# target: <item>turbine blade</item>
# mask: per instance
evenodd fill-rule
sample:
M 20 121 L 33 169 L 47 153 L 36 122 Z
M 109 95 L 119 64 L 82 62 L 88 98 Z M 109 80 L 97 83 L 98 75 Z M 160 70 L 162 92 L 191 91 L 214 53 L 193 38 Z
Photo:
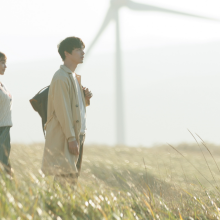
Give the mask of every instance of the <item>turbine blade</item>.
M 127 7 L 133 10 L 144 11 L 156 11 L 170 13 L 180 15 L 192 17 L 204 19 L 219 21 L 219 19 L 216 19 L 208 17 L 201 16 L 188 13 L 186 13 L 178 11 L 168 9 L 160 7 L 149 5 L 138 3 L 132 1 L 128 1 L 127 3 Z
M 102 23 L 101 27 L 98 32 L 95 38 L 94 39 L 86 52 L 86 56 L 88 56 L 88 55 L 95 44 L 102 33 L 108 25 L 113 18 L 113 10 L 110 8 L 107 13 L 103 23 Z

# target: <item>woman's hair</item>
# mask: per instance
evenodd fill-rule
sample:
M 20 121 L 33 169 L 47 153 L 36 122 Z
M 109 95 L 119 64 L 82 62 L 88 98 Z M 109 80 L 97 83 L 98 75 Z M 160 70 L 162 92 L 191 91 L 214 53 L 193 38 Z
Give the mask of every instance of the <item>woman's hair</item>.
M 77 48 L 81 48 L 84 47 L 85 49 L 85 45 L 81 39 L 77 37 L 69 37 L 60 42 L 60 44 L 58 46 L 58 51 L 63 61 L 65 60 L 65 53 L 64 53 L 65 51 L 69 53 L 72 53 L 73 50 Z
M 7 59 L 7 58 L 5 54 L 1 52 L 0 53 L 0 60 L 3 61 L 1 60 L 6 61 Z

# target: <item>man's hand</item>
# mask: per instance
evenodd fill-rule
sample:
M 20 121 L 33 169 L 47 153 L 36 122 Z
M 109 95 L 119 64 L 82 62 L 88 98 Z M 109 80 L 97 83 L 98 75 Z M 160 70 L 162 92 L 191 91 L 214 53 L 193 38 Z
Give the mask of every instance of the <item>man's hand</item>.
M 90 90 L 89 92 L 89 89 L 85 87 L 83 87 L 83 90 L 85 95 L 85 99 L 89 100 L 90 99 L 92 98 L 93 94 L 92 94 Z
M 70 154 L 77 155 L 75 156 L 79 155 L 79 150 L 77 141 L 76 140 L 68 143 L 68 147 Z

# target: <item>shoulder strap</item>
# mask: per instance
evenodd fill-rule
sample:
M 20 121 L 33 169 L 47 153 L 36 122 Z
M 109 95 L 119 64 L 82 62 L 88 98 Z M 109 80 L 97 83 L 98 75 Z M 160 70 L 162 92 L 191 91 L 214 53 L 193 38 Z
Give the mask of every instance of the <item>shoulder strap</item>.
M 46 88 L 50 87 L 48 86 L 45 87 L 38 92 L 37 94 L 38 94 Z

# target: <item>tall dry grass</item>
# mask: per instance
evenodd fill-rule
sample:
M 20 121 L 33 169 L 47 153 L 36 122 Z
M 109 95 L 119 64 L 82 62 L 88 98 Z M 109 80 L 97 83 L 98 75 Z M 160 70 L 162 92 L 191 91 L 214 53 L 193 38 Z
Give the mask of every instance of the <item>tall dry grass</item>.
M 95 146 L 86 146 L 84 152 L 82 171 L 78 184 L 77 190 L 73 191 L 71 188 L 53 187 L 53 181 L 52 177 L 45 177 L 40 170 L 40 166 L 43 152 L 43 144 L 34 144 L 30 145 L 12 144 L 11 163 L 14 170 L 14 180 L 9 180 L 8 177 L 2 174 L 0 178 L 0 213 L 1 219 L 18 220 L 29 219 L 96 219 L 172 219 L 220 219 L 220 202 L 219 197 L 220 173 L 218 165 L 220 164 L 220 147 L 209 144 L 207 145 L 195 135 L 195 137 L 198 143 L 192 144 L 181 144 L 177 146 L 159 146 L 152 148 L 135 147 L 137 148 L 121 147 Z

